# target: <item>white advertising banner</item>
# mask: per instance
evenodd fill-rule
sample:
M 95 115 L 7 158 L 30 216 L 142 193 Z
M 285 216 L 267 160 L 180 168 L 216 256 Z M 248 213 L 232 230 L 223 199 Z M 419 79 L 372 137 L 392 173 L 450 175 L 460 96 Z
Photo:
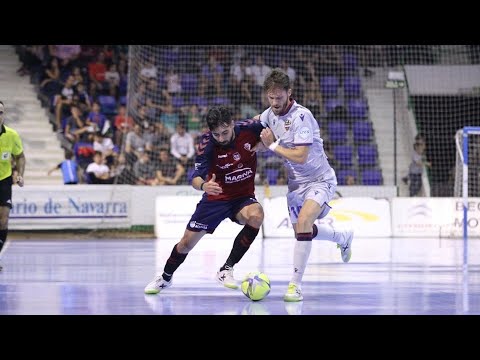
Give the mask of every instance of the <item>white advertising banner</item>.
M 130 192 L 117 192 L 113 198 L 112 193 L 101 186 L 88 185 L 89 187 L 74 186 L 54 187 L 45 188 L 40 191 L 35 188 L 24 187 L 20 192 L 16 188 L 12 195 L 13 206 L 10 213 L 9 228 L 13 230 L 52 229 L 73 229 L 126 228 L 131 227 Z
M 330 202 L 331 210 L 327 217 L 321 220 L 317 220 L 317 223 L 326 223 L 334 225 L 340 228 L 352 228 L 355 232 L 355 236 L 362 237 L 391 237 L 390 208 L 389 200 L 384 199 L 362 198 L 341 198 Z M 264 205 L 265 218 L 264 225 L 264 237 L 292 237 L 293 229 L 288 213 L 287 206 L 287 202 L 285 197 L 275 197 L 270 199 L 264 198 Z
M 196 206 L 201 199 L 201 194 L 194 196 L 159 196 L 156 198 L 155 223 L 155 234 L 158 239 L 169 239 L 174 238 L 180 240 L 184 233 L 188 222 L 195 211 Z M 223 239 L 227 238 L 233 241 L 243 227 L 227 218 L 221 222 L 213 234 L 207 235 L 211 238 L 216 239 Z M 257 240 L 262 238 L 262 230 L 260 230 Z
M 462 199 L 452 198 L 394 198 L 392 201 L 392 219 L 393 235 L 409 237 L 413 236 L 442 237 L 461 237 L 463 232 L 463 204 Z M 468 232 L 472 235 L 478 235 L 480 232 L 480 198 L 470 198 L 468 202 Z

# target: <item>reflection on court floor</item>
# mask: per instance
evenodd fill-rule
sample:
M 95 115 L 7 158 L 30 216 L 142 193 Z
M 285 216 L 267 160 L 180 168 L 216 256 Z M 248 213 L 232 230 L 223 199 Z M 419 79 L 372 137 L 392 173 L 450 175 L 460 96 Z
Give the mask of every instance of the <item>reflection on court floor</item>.
M 254 270 L 262 270 L 270 277 L 272 290 L 266 299 L 253 303 L 238 290 L 227 289 L 215 282 L 214 275 L 229 254 L 234 239 L 211 239 L 206 236 L 188 256 L 173 278 L 173 286 L 156 295 L 144 295 L 143 289 L 156 273 L 161 273 L 165 262 L 177 240 L 136 239 L 93 239 L 89 240 L 69 239 L 48 241 L 43 239 L 13 240 L 2 261 L 4 269 L 0 274 L 0 314 L 68 314 L 231 315 L 317 315 L 344 314 L 348 315 L 459 314 L 480 314 L 480 241 L 474 239 L 469 242 L 469 265 L 466 273 L 462 266 L 463 245 L 461 239 L 356 238 L 353 243 L 353 255 L 350 263 L 344 265 L 334 244 L 326 241 L 314 241 L 303 285 L 304 302 L 286 304 L 282 299 L 292 272 L 293 239 L 266 239 L 254 242 L 250 250 L 236 267 L 234 274 L 237 279 Z

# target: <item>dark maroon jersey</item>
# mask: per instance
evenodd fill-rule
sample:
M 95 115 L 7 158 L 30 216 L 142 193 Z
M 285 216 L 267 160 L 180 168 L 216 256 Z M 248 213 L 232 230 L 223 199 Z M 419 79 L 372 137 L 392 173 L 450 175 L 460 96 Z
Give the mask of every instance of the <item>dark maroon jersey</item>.
M 208 195 L 208 200 L 229 200 L 247 196 L 254 196 L 255 188 L 254 183 L 257 164 L 257 158 L 256 153 L 250 151 L 260 140 L 260 133 L 264 128 L 260 122 L 255 120 L 246 120 L 244 121 L 237 121 L 234 128 L 235 138 L 233 142 L 226 146 L 219 145 L 212 135 L 210 131 L 204 134 L 199 144 L 195 161 L 195 170 L 192 178 L 199 176 L 207 181 L 212 178 L 212 174 L 216 175 L 216 181 L 223 190 L 223 193 L 216 195 Z

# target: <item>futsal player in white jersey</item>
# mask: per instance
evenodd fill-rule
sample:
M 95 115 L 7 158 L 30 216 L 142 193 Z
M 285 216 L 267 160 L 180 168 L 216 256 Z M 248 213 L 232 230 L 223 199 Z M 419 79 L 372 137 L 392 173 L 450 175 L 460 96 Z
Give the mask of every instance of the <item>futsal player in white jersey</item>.
M 283 158 L 288 175 L 288 188 L 287 201 L 289 214 L 295 233 L 296 241 L 294 249 L 294 272 L 284 297 L 284 301 L 291 302 L 303 301 L 301 283 L 312 245 L 312 240 L 327 240 L 337 243 L 341 251 L 342 261 L 349 262 L 351 255 L 351 245 L 353 238 L 353 231 L 347 230 L 339 230 L 327 224 L 318 225 L 314 224 L 315 220 L 324 218 L 331 209 L 328 203 L 333 197 L 336 191 L 337 181 L 335 171 L 330 165 L 325 153 L 318 123 L 310 111 L 293 100 L 289 76 L 282 70 L 276 67 L 265 77 L 263 89 L 268 99 L 270 107 L 260 115 L 260 120 L 266 128 L 261 132 L 261 139 L 264 146 Z

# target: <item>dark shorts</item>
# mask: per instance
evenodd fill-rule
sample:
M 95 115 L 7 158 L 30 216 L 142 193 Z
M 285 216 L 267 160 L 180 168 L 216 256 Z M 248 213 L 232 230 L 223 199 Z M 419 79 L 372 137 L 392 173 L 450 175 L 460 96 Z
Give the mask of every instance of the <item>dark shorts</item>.
M 0 206 L 6 206 L 10 208 L 11 210 L 12 206 L 12 182 L 13 184 L 12 176 L 10 176 L 2 180 L 0 180 Z
M 207 233 L 212 234 L 218 226 L 224 219 L 229 218 L 234 222 L 239 223 L 235 217 L 244 207 L 254 203 L 259 203 L 254 197 L 242 197 L 237 199 L 225 201 L 208 201 L 205 195 L 199 203 L 198 203 L 195 211 L 187 225 L 187 229 L 194 232 L 206 231 Z

